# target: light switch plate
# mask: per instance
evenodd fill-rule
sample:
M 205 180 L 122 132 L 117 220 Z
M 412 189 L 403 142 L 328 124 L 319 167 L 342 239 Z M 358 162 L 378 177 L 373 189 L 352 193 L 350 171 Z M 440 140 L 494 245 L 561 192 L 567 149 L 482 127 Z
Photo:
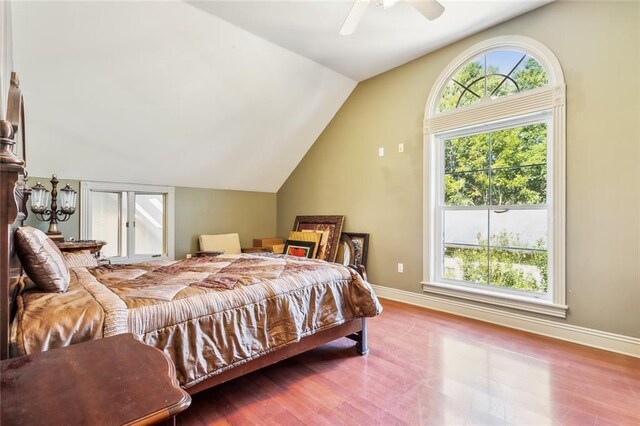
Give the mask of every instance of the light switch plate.
M 378 153 L 380 157 L 384 156 L 384 147 L 380 147 Z

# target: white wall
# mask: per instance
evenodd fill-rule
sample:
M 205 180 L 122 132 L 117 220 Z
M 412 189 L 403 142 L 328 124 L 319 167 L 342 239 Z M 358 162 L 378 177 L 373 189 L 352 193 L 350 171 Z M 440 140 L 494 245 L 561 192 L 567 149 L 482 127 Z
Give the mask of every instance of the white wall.
M 13 35 L 15 68 L 20 74 L 27 109 L 28 163 L 30 174 L 48 176 L 55 172 L 70 178 L 100 181 L 111 181 L 276 192 L 354 88 L 355 82 L 329 69 L 271 43 L 183 2 L 20 2 L 13 4 Z

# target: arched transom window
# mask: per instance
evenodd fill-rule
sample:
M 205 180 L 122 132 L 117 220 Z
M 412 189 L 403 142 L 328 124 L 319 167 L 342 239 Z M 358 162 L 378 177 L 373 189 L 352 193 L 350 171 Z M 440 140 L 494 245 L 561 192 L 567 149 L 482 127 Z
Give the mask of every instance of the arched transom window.
M 564 191 L 565 101 L 563 76 L 558 62 L 548 49 L 534 40 L 517 37 L 503 37 L 481 43 L 460 55 L 442 74 L 432 89 L 425 115 L 425 280 L 422 287 L 427 291 L 563 317 L 566 313 L 564 281 Z
M 510 95 L 528 90 L 546 86 L 548 84 L 547 73 L 538 60 L 523 50 L 501 49 L 481 54 L 470 60 L 460 67 L 444 86 L 437 108 L 437 112 L 448 111 L 474 104 L 484 99 L 493 99 Z

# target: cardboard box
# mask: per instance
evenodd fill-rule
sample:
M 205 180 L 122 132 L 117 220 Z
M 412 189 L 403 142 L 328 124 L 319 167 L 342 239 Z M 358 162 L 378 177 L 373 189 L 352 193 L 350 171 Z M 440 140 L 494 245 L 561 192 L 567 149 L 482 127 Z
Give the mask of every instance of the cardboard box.
M 275 245 L 276 245 L 284 244 L 284 239 L 275 237 L 270 237 L 272 238 L 263 238 L 253 239 L 253 247 L 261 247 L 270 248 Z

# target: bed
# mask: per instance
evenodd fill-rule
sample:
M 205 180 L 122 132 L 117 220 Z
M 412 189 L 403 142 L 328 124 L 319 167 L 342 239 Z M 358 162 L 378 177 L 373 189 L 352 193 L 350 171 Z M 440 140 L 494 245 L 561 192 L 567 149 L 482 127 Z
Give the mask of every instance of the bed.
M 20 227 L 26 216 L 26 203 L 30 190 L 22 181 L 25 171 L 24 162 L 14 154 L 13 135 L 3 122 L 0 144 L 0 201 L 4 208 L 0 212 L 0 245 L 2 249 L 0 260 L 0 355 L 3 359 L 124 333 L 132 333 L 142 341 L 167 353 L 175 363 L 179 382 L 191 394 L 342 337 L 348 337 L 356 341 L 356 351 L 362 355 L 368 352 L 366 319 L 383 311 L 371 287 L 355 269 L 324 261 L 280 255 L 256 254 L 223 255 L 215 257 L 124 265 L 106 265 L 95 267 L 76 267 L 69 269 L 68 289 L 63 292 L 43 291 L 42 286 L 33 284 L 22 271 L 22 266 L 30 267 L 31 261 L 21 265 L 16 254 L 16 238 L 25 229 Z
M 214 376 L 326 330 L 377 315 L 381 308 L 369 285 L 354 271 L 337 264 L 282 255 L 237 254 L 195 258 L 177 261 L 71 268 L 69 289 L 63 293 L 43 292 L 31 284 L 17 295 L 17 311 L 12 326 L 12 355 L 19 356 L 118 334 L 133 333 L 138 339 L 167 353 L 175 363 L 178 381 L 188 390 Z M 361 341 L 360 353 L 367 352 Z

